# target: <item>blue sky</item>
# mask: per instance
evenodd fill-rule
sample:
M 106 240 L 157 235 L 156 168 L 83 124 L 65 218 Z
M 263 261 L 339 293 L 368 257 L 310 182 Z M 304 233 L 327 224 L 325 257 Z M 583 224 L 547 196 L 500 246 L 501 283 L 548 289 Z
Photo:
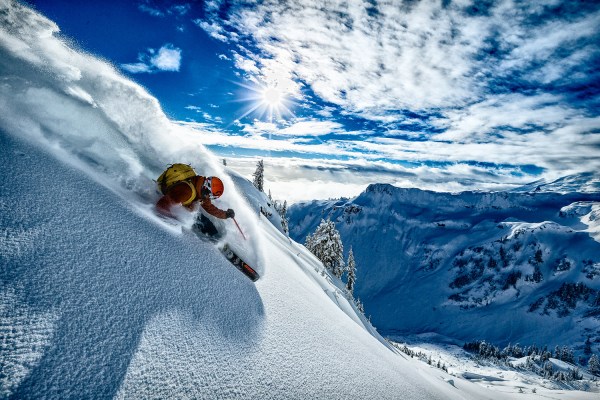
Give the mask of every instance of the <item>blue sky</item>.
M 198 131 L 207 147 L 228 161 L 228 165 L 250 177 L 257 159 L 264 159 L 266 186 L 277 197 L 295 200 L 357 195 L 368 183 L 385 182 L 401 186 L 450 191 L 506 188 L 542 178 L 553 179 L 572 173 L 600 170 L 600 3 L 568 1 L 330 1 L 325 8 L 320 1 L 137 1 L 80 2 L 46 0 L 29 3 L 58 24 L 63 35 L 84 49 L 109 61 L 129 77 L 146 87 L 159 101 L 170 119 Z

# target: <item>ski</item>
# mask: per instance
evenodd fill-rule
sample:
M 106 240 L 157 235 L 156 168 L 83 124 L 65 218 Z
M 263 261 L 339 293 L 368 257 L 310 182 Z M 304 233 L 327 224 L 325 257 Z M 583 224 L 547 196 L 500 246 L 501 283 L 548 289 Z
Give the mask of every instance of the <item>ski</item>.
M 222 253 L 225 257 L 229 261 L 240 271 L 250 279 L 251 281 L 256 282 L 260 277 L 258 273 L 251 267 L 246 263 L 236 254 L 231 250 L 226 243 L 223 248 L 220 249 Z

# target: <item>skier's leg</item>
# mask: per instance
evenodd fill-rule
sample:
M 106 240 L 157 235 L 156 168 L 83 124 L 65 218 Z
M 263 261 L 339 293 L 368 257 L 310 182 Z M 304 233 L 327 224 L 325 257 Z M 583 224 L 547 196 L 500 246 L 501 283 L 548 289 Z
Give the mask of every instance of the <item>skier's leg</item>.
M 215 226 L 212 221 L 201 212 L 200 212 L 194 224 L 193 229 L 197 234 L 200 234 L 210 240 L 215 241 L 219 240 L 222 236 Z

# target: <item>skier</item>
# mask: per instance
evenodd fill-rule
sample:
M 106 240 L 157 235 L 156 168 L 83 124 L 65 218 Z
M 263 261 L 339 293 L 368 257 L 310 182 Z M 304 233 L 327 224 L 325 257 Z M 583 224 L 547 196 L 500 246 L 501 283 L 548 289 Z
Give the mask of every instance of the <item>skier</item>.
M 167 169 L 158 179 L 159 188 L 164 195 L 156 202 L 156 208 L 159 213 L 168 217 L 174 218 L 171 209 L 174 205 L 182 205 L 191 210 L 193 209 L 195 204 L 199 204 L 208 214 L 220 219 L 235 218 L 235 213 L 233 209 L 222 210 L 212 204 L 212 200 L 219 198 L 223 194 L 224 188 L 222 180 L 217 177 L 207 177 L 196 175 L 192 168 L 184 164 L 174 164 Z M 214 225 L 202 212 L 194 227 L 202 233 L 209 236 L 215 236 L 219 233 Z
M 219 198 L 223 194 L 224 185 L 221 179 L 217 177 L 205 177 L 196 174 L 192 167 L 186 164 L 172 164 L 161 174 L 157 181 L 159 189 L 163 195 L 156 203 L 156 208 L 159 213 L 170 218 L 175 218 L 170 209 L 176 205 L 181 205 L 193 211 L 195 204 L 199 204 L 208 214 L 220 219 L 232 218 L 240 231 L 241 235 L 245 238 L 235 219 L 235 213 L 233 209 L 222 210 L 212 204 L 212 200 Z M 192 228 L 198 236 L 203 235 L 208 241 L 217 243 L 222 235 L 211 221 L 201 211 Z M 218 248 L 226 258 L 241 272 L 254 282 L 260 278 L 259 274 L 245 262 L 230 248 L 230 244 L 226 243 Z

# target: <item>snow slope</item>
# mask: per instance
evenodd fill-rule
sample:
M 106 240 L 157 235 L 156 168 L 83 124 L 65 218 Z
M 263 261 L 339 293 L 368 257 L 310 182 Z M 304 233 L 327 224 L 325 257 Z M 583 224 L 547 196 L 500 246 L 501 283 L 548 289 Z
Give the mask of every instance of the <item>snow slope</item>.
M 378 398 L 394 398 L 398 390 L 407 394 L 407 398 L 442 398 L 440 390 L 429 386 L 405 361 L 382 344 L 331 302 L 315 279 L 300 268 L 286 239 L 267 224 L 262 228 L 269 239 L 268 273 L 256 286 L 232 267 L 212 245 L 199 241 L 194 235 L 177 233 L 155 221 L 139 216 L 127 203 L 79 173 L 59 163 L 28 145 L 2 134 L 2 170 L 21 179 L 2 183 L 3 232 L 2 248 L 3 312 L 1 329 L 8 339 L 2 343 L 2 360 L 20 375 L 10 374 L 3 383 L 3 393 L 18 397 L 114 397 L 288 398 L 367 396 L 373 394 Z M 69 201 L 74 192 L 91 201 Z M 340 380 L 334 370 L 345 375 Z M 54 183 L 59 176 L 61 185 Z
M 0 0 L 0 167 L 4 175 L 0 183 L 0 398 L 279 398 L 375 399 L 503 398 L 460 377 L 450 386 L 447 374 L 395 353 L 347 300 L 319 263 L 301 246 L 290 240 L 259 215 L 252 200 L 262 196 L 251 192 L 251 185 L 231 171 L 227 171 L 201 146 L 201 137 L 169 122 L 155 99 L 134 83 L 123 78 L 109 64 L 74 49 L 57 38 L 58 27 L 49 20 L 16 2 Z M 222 223 L 228 241 L 260 270 L 264 278 L 253 284 L 222 257 L 218 250 L 190 233 L 191 214 L 180 213 L 181 222 L 164 222 L 151 211 L 157 196 L 152 180 L 167 163 L 187 161 L 206 174 L 218 174 L 226 180 L 226 191 L 217 205 L 234 208 L 248 240 L 244 242 L 230 220 Z
M 550 192 L 440 193 L 382 185 L 371 185 L 358 198 L 296 204 L 289 209 L 291 238 L 301 241 L 316 228 L 322 218 L 335 220 L 347 253 L 352 246 L 357 264 L 356 294 L 364 303 L 366 313 L 385 336 L 398 337 L 407 334 L 433 332 L 461 340 L 485 340 L 503 346 L 509 343 L 574 346 L 581 350 L 587 337 L 600 344 L 600 244 L 597 240 L 597 210 L 600 203 L 600 193 L 569 192 L 564 194 Z

